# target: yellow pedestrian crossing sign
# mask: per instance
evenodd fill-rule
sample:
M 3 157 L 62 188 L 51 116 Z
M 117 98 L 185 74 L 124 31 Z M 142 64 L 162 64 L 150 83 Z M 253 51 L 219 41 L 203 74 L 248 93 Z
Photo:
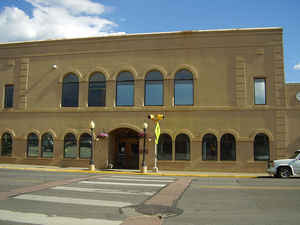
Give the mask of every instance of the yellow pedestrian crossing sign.
M 159 122 L 156 122 L 155 133 L 156 137 L 155 142 L 155 144 L 158 144 L 160 133 L 160 127 Z

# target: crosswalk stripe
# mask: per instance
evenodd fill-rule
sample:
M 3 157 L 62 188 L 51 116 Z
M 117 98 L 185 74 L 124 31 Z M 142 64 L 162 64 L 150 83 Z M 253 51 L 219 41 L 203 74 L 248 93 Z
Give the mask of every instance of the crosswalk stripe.
M 118 225 L 122 223 L 122 221 L 117 221 L 100 219 L 80 218 L 65 217 L 57 216 L 49 216 L 45 214 L 35 213 L 28 213 L 5 210 L 1 210 L 0 208 L 0 221 L 8 221 L 17 223 L 28 224 L 33 224 L 54 225 L 52 224 L 59 225 L 93 225 L 97 224 L 106 225 Z
M 133 179 L 127 178 L 116 178 L 104 177 L 100 177 L 102 178 L 98 178 L 96 179 L 103 180 L 113 180 L 128 181 L 134 181 L 149 182 L 174 182 L 170 180 L 157 180 L 141 179 L 135 179 L 131 178 Z
M 103 200 L 94 200 L 74 198 L 63 197 L 47 196 L 26 194 L 14 197 L 16 199 L 28 200 L 35 201 L 47 202 L 60 203 L 70 204 L 83 205 L 101 206 L 112 207 L 123 207 L 127 206 L 132 205 L 131 203 L 127 202 L 111 201 Z
M 148 177 L 142 176 L 129 176 L 123 175 L 125 176 L 121 175 L 123 176 L 115 175 L 110 176 L 113 178 L 125 178 L 140 179 L 146 179 L 144 178 L 151 180 L 162 180 L 167 181 L 165 180 L 174 181 L 176 180 L 176 178 L 166 177 L 154 177 L 146 176 Z
M 96 184 L 97 186 L 97 184 L 101 185 L 105 184 L 110 185 L 114 185 L 131 186 L 137 186 L 154 187 L 163 187 L 167 185 L 163 184 L 149 184 L 133 183 L 127 183 L 111 182 L 104 182 L 96 181 L 98 182 L 94 181 L 82 181 L 78 183 L 92 184 Z
M 58 186 L 50 189 L 59 190 L 71 191 L 88 192 L 95 192 L 99 193 L 114 194 L 134 195 L 144 195 L 151 196 L 155 194 L 155 192 L 146 192 L 128 191 L 130 190 L 123 191 L 119 190 L 105 189 L 87 188 L 72 187 Z

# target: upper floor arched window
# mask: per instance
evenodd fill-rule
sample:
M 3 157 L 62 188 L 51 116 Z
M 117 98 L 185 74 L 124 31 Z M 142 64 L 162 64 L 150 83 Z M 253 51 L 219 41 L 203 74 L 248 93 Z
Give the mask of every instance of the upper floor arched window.
M 190 141 L 189 137 L 185 134 L 178 134 L 175 140 L 175 160 L 190 160 Z
M 39 140 L 38 136 L 34 133 L 30 133 L 27 137 L 27 156 L 30 157 L 38 157 L 39 155 Z
M 106 90 L 106 81 L 105 76 L 101 73 L 94 73 L 90 78 L 89 82 L 88 101 L 88 106 L 105 106 Z
M 181 70 L 180 70 L 176 73 L 174 83 L 174 100 L 175 105 L 193 105 L 194 103 L 194 99 L 193 80 L 193 75 L 189 70 L 183 69 Z
M 63 81 L 62 90 L 62 101 L 61 103 L 62 107 L 78 107 L 79 101 L 79 83 L 78 78 L 76 75 L 72 74 L 68 74 L 68 75 L 64 77 Z
M 268 136 L 262 133 L 260 133 L 255 136 L 254 145 L 254 160 L 259 161 L 266 161 L 270 159 L 269 146 L 269 140 Z
M 131 73 L 126 71 L 127 72 L 122 72 L 118 75 L 116 83 L 117 83 L 116 92 L 116 105 L 119 106 L 133 106 L 134 104 L 134 79 Z
M 172 160 L 172 138 L 167 134 L 161 134 L 159 137 L 159 141 L 157 147 L 157 154 L 158 160 Z
M 41 145 L 42 149 L 42 157 L 49 158 L 53 157 L 54 145 L 54 141 L 52 135 L 49 133 L 45 133 L 42 137 L 42 147 Z
M 148 72 L 145 79 L 145 105 L 150 106 L 159 106 L 163 105 L 163 77 L 160 71 L 154 70 L 149 72 Z
M 11 156 L 12 154 L 12 146 L 13 142 L 12 135 L 9 133 L 4 133 L 1 138 L 1 156 Z
M 224 134 L 221 139 L 221 160 L 228 160 L 235 161 L 236 159 L 236 142 L 234 136 L 231 134 Z
M 64 140 L 64 158 L 76 158 L 77 156 L 77 142 L 76 138 L 73 133 L 69 133 L 65 135 Z
M 205 160 L 217 160 L 217 139 L 215 135 L 211 134 L 207 134 L 203 137 L 202 144 L 202 159 Z

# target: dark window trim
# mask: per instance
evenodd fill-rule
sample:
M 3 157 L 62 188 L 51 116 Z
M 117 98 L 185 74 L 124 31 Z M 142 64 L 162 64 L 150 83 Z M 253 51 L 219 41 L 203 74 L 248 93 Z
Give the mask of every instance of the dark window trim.
M 254 105 L 258 106 L 261 105 L 265 105 L 269 104 L 267 102 L 267 79 L 264 77 L 254 77 L 253 81 L 254 83 L 254 89 L 253 87 L 254 93 L 253 92 L 254 100 Z M 264 104 L 260 104 L 256 103 L 256 99 L 255 92 L 256 94 L 255 89 L 256 91 L 255 84 L 255 80 L 260 80 L 258 79 L 263 80 L 264 80 L 264 82 L 265 86 L 264 84 L 265 89 L 264 92 L 265 102 Z
M 79 79 L 77 75 L 73 73 L 70 73 L 68 74 L 63 78 L 61 94 L 61 107 L 71 108 L 75 108 L 79 107 L 80 91 L 80 87 L 79 83 L 80 85 Z M 78 93 L 76 105 L 68 106 L 64 105 L 63 97 L 64 97 L 63 93 L 64 93 L 65 84 L 74 84 L 72 85 L 76 84 L 77 85 L 77 89 Z M 68 76 L 72 76 L 71 75 L 76 77 L 77 78 L 77 82 L 65 82 L 65 80 Z
M 92 74 L 89 79 L 88 86 L 88 107 L 106 107 L 106 93 L 107 87 L 106 83 L 106 78 L 104 74 L 100 72 L 96 72 Z M 104 84 L 105 88 L 104 95 L 104 105 L 90 105 L 90 85 L 91 83 L 98 84 Z M 91 78 L 95 75 L 96 75 L 99 74 L 103 76 L 105 80 L 103 81 L 91 81 Z
M 6 109 L 13 108 L 14 106 L 14 84 L 6 84 L 4 87 L 4 108 Z M 9 101 L 8 102 L 8 97 L 9 97 L 7 92 L 7 88 L 10 88 L 8 87 L 12 87 L 12 91 L 11 102 L 12 102 L 11 105 L 8 105 Z
M 39 136 L 35 133 L 32 132 L 28 134 L 27 137 L 27 146 L 26 153 L 26 157 L 31 158 L 39 158 L 40 154 L 40 152 L 39 152 L 37 156 L 29 156 L 29 144 L 28 139 L 29 141 L 28 137 L 29 139 L 29 135 L 33 134 L 37 136 L 38 144 L 38 150 L 40 151 L 40 141 Z
M 135 81 L 134 77 L 130 71 L 123 71 L 119 73 L 117 78 L 116 81 L 116 89 L 115 104 L 118 107 L 134 107 L 135 105 Z M 118 98 L 118 84 L 120 83 L 124 83 L 127 82 L 132 82 L 133 84 L 133 104 L 131 105 L 118 105 L 117 96 Z M 118 78 L 122 72 L 126 72 L 130 73 L 133 79 L 131 80 L 126 80 L 118 81 Z
M 175 73 L 174 82 L 173 92 L 174 100 L 174 106 L 194 106 L 195 102 L 194 84 L 194 75 L 190 70 L 186 69 L 180 69 Z M 193 99 L 193 103 L 191 104 L 176 104 L 175 92 L 176 86 L 176 80 L 180 81 L 183 80 L 191 80 L 192 82 L 192 87 Z M 181 71 L 184 70 L 189 71 L 192 75 L 192 79 L 176 79 L 176 74 Z
M 164 79 L 160 80 L 146 80 L 145 78 L 144 83 L 144 106 L 164 106 L 164 87 L 165 89 L 164 85 L 165 87 L 164 83 Z M 146 88 L 147 82 L 154 82 L 152 81 L 156 82 L 160 82 L 162 85 L 162 104 L 152 105 L 150 105 L 146 104 Z
M 77 157 L 78 153 L 77 155 L 78 151 L 78 142 L 76 138 L 76 137 L 77 136 L 72 133 L 67 133 L 67 134 L 66 133 L 64 137 L 63 148 L 63 158 L 66 159 L 77 159 L 78 155 Z M 75 137 L 76 147 L 76 156 L 74 157 L 66 157 L 65 150 L 65 142 L 66 136 L 70 134 L 73 135 L 74 139 Z

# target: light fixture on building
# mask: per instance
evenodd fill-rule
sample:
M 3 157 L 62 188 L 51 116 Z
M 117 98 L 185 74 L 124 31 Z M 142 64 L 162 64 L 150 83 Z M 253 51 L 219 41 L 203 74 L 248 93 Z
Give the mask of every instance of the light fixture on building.
M 52 67 L 53 69 L 57 69 L 57 65 L 55 64 L 53 64 Z

